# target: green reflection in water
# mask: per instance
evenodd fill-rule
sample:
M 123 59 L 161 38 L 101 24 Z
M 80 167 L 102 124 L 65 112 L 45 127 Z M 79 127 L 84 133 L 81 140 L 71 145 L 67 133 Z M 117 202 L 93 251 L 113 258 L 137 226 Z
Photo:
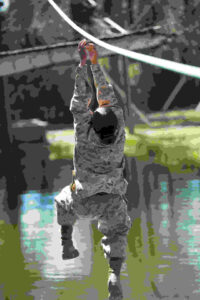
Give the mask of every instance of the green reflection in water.
M 131 299 L 147 300 L 149 296 L 144 294 L 153 294 L 158 293 L 155 281 L 160 274 L 167 274 L 171 269 L 171 261 L 168 259 L 163 259 L 163 255 L 164 256 L 172 257 L 177 250 L 177 248 L 172 245 L 169 248 L 169 252 L 162 252 L 158 250 L 160 239 L 157 235 L 156 237 L 153 226 L 151 222 L 147 222 L 145 227 L 142 223 L 140 218 L 134 219 L 134 221 L 131 229 L 128 236 L 128 243 L 129 249 L 127 259 L 127 267 L 131 290 Z M 147 242 L 145 239 L 145 233 L 147 233 Z
M 162 226 L 163 228 L 167 228 L 168 226 L 168 222 L 169 224 L 168 220 L 163 220 L 162 222 Z
M 103 235 L 97 230 L 95 225 L 92 224 L 93 244 L 93 250 L 94 248 L 93 257 L 93 264 L 91 274 L 79 280 L 78 279 L 70 280 L 68 279 L 64 282 L 60 282 L 56 283 L 57 288 L 58 288 L 56 292 L 59 300 L 74 299 L 86 299 L 84 300 L 93 299 L 97 299 L 101 300 L 103 299 L 107 299 L 108 296 L 107 283 L 109 269 L 107 261 L 104 257 L 102 248 L 100 246 L 100 241 Z
M 167 193 L 167 182 L 166 181 L 162 181 L 161 183 L 160 181 L 160 191 L 163 193 Z
M 55 194 L 50 194 L 46 193 L 44 194 L 34 191 L 29 191 L 29 192 L 21 196 L 22 200 L 21 213 L 20 219 L 21 223 L 21 230 L 23 238 L 23 243 L 25 247 L 25 252 L 30 254 L 34 253 L 35 258 L 38 262 L 47 255 L 44 249 L 46 242 L 47 244 L 48 238 L 46 235 L 46 230 L 41 230 L 44 228 L 53 223 L 54 212 L 53 207 L 54 209 L 53 203 Z
M 200 181 L 198 180 L 187 181 L 187 188 L 181 189 L 179 194 L 176 197 L 183 202 L 182 203 L 183 210 L 182 208 L 181 222 L 177 222 L 177 227 L 176 231 L 177 231 L 180 237 L 179 239 L 181 244 L 185 246 L 186 250 L 185 250 L 189 260 L 187 263 L 190 265 L 194 265 L 197 270 L 200 271 L 200 237 L 199 239 L 200 226 Z M 196 280 L 198 282 L 200 282 L 200 272 L 198 272 Z M 180 232 L 186 232 L 185 233 Z
M 18 226 L 14 226 L 10 224 L 6 224 L 4 221 L 0 221 L 0 234 L 1 238 L 0 255 L 0 269 L 1 267 L 0 276 L 0 286 L 2 287 L 3 299 L 13 299 L 18 300 L 29 299 L 33 299 L 33 297 L 28 295 L 31 290 L 35 288 L 33 282 L 41 280 L 40 272 L 36 270 L 29 270 L 29 264 L 24 263 L 24 257 L 21 251 L 20 239 L 20 235 Z
M 42 228 L 49 224 L 52 224 L 53 219 L 54 215 L 52 210 L 47 209 L 47 210 L 42 209 L 41 211 L 40 209 L 40 220 L 38 224 L 39 227 Z
M 160 206 L 161 210 L 165 211 L 169 208 L 169 204 L 167 203 L 164 203 L 160 204 Z

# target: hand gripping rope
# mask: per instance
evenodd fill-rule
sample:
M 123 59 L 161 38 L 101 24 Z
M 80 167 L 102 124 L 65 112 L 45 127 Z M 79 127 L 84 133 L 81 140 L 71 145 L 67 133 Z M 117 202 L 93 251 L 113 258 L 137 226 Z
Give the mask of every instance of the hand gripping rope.
M 48 1 L 57 12 L 72 28 L 78 32 L 87 39 L 88 39 L 98 45 L 106 49 L 119 54 L 133 59 L 145 63 L 158 67 L 171 71 L 182 74 L 200 79 L 200 68 L 195 66 L 183 64 L 164 59 L 138 53 L 115 46 L 109 44 L 105 42 L 98 39 L 85 31 L 78 26 L 65 14 L 53 0 L 48 0 Z

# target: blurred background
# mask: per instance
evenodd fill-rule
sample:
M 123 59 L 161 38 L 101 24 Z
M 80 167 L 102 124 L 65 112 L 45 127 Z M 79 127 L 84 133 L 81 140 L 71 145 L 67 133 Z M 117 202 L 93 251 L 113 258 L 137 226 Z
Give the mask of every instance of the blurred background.
M 74 232 L 75 242 L 80 251 L 80 257 L 75 260 L 62 262 L 61 257 L 60 232 L 56 220 L 54 197 L 63 187 L 71 182 L 72 161 L 74 144 L 73 117 L 69 110 L 70 101 L 73 93 L 75 69 L 79 61 L 77 50 L 78 43 L 83 37 L 66 24 L 48 2 L 43 0 L 0 0 L 0 186 L 0 299 L 37 299 L 107 299 L 108 295 L 106 285 L 108 266 L 100 247 L 101 236 L 94 224 L 90 225 L 88 220 L 81 220 L 77 222 Z M 126 159 L 126 174 L 129 184 L 127 193 L 129 213 L 133 222 L 128 238 L 127 258 L 121 277 L 125 299 L 199 299 L 200 287 L 199 245 L 200 215 L 200 128 L 199 79 L 194 78 L 142 63 L 98 47 L 99 62 L 103 69 L 107 79 L 113 86 L 125 115 L 126 131 L 125 155 Z M 59 7 L 79 26 L 92 35 L 110 44 L 141 53 L 195 66 L 200 66 L 200 33 L 199 28 L 200 0 L 170 0 L 154 0 L 149 3 L 143 0 L 67 0 L 56 0 Z

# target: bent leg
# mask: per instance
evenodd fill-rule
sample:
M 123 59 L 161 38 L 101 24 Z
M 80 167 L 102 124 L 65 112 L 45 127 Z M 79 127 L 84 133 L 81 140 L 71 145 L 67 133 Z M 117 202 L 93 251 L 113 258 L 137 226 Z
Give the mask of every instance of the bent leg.
M 120 300 L 124 298 L 123 297 L 121 285 L 120 280 L 120 273 L 123 261 L 125 260 L 126 254 L 127 238 L 127 234 L 131 226 L 131 222 L 127 212 L 127 207 L 126 203 L 122 197 L 118 195 L 112 195 L 113 197 L 108 203 L 108 205 L 103 215 L 100 219 L 98 224 L 98 228 L 104 235 L 102 240 L 102 244 L 105 256 L 109 259 L 110 272 L 109 273 L 108 283 L 109 299 L 112 300 L 116 299 Z
M 55 198 L 55 200 L 57 211 L 57 221 L 59 225 L 74 225 L 75 221 L 76 221 L 77 217 L 74 211 L 73 206 L 73 200 L 70 188 L 70 186 L 66 186 Z
M 56 201 L 57 216 L 57 220 L 58 224 L 62 226 L 63 225 L 74 225 L 76 221 L 77 217 L 72 208 L 71 207 L 67 207 L 61 204 Z
M 72 202 L 73 204 L 70 191 L 67 186 L 66 188 L 61 191 L 61 192 L 55 199 L 57 211 L 57 220 L 59 225 L 61 225 L 61 243 L 63 247 L 63 251 L 62 256 L 63 259 L 71 259 L 77 257 L 79 254 L 78 250 L 74 247 L 72 239 L 73 226 L 76 221 L 77 217 L 72 207 Z
M 113 194 L 111 199 L 110 199 L 102 217 L 99 220 L 98 224 L 98 228 L 104 235 L 102 242 L 102 246 L 106 257 L 110 258 L 111 257 L 119 257 L 125 259 L 126 255 L 127 237 L 128 232 L 131 226 L 131 221 L 129 216 L 127 212 L 127 205 L 122 196 Z

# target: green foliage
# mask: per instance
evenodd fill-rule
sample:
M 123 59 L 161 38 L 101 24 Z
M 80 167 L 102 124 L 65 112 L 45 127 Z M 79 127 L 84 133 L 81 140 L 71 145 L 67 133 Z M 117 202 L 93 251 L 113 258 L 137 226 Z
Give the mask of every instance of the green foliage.
M 99 58 L 98 61 L 101 66 L 106 68 L 108 71 L 110 68 L 109 57 L 102 57 L 104 58 Z
M 130 79 L 134 78 L 135 76 L 140 74 L 140 68 L 138 63 L 133 63 L 135 64 L 129 64 L 128 69 L 128 74 Z
M 65 159 L 72 159 L 73 157 L 73 151 L 74 147 L 73 145 L 63 141 L 57 141 L 59 142 L 52 143 L 49 148 L 50 152 L 50 160 Z
M 126 156 L 132 157 L 136 157 L 141 160 L 147 161 L 149 158 L 149 151 L 152 150 L 155 154 L 154 162 L 168 167 L 171 172 L 182 173 L 190 172 L 199 167 L 200 163 L 200 128 L 196 126 L 180 127 L 176 127 L 180 124 L 181 120 L 171 120 L 167 122 L 153 122 L 152 124 L 159 126 L 172 124 L 177 126 L 173 127 L 151 128 L 143 124 L 136 125 L 134 129 L 134 134 L 130 134 L 129 129 L 126 127 L 126 140 L 124 152 Z M 73 135 L 73 130 L 68 131 L 64 131 L 58 135 L 56 134 L 47 136 L 51 140 L 50 151 L 51 152 L 50 157 L 51 160 L 60 159 L 73 159 L 74 142 L 69 142 L 69 137 Z M 188 111 L 186 112 L 180 112 L 184 117 L 183 121 L 188 120 L 199 121 L 199 112 Z M 168 115 L 178 116 L 178 112 L 174 112 L 172 113 L 168 113 Z M 68 135 L 68 141 L 63 141 L 67 139 Z
M 192 110 L 191 108 L 191 110 L 175 111 L 171 111 L 164 113 L 164 116 L 173 117 L 181 117 L 192 121 L 193 120 L 197 119 L 199 122 L 200 118 L 200 112 L 198 111 Z M 154 113 L 156 114 L 152 114 L 156 117 L 162 116 L 162 113 Z

